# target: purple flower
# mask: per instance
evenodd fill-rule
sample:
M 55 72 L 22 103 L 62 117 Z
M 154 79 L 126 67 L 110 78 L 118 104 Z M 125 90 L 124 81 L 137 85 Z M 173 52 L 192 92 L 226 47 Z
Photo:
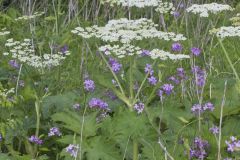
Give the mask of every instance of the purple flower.
M 179 84 L 180 82 L 176 77 L 172 76 L 167 79 L 169 80 L 175 83 L 175 84 Z
M 194 104 L 191 109 L 192 113 L 195 113 L 193 114 L 198 115 L 203 112 L 202 106 L 199 104 Z
M 148 50 L 142 50 L 142 51 L 141 55 L 144 56 L 150 56 L 150 51 Z
M 199 56 L 201 53 L 201 49 L 194 47 L 192 48 L 191 49 L 191 53 L 195 56 Z
M 78 151 L 79 147 L 77 145 L 69 144 L 68 148 L 67 146 L 66 148 L 66 152 L 70 154 L 72 157 L 76 158 L 77 156 Z
M 144 69 L 144 71 L 146 74 L 153 75 L 154 72 L 152 68 L 152 65 L 148 64 L 147 63 Z
M 52 128 L 50 128 L 48 135 L 49 137 L 54 136 L 61 136 L 62 134 L 59 129 L 60 128 L 54 127 Z
M 194 79 L 197 86 L 202 87 L 205 85 L 206 79 L 206 72 L 199 67 L 200 66 L 196 66 L 192 68 L 192 73 L 194 74 L 195 78 Z
M 183 48 L 181 44 L 179 43 L 173 43 L 172 46 L 172 50 L 176 52 L 178 52 L 182 51 Z
M 106 96 L 113 100 L 116 100 L 117 98 L 117 97 L 111 90 L 107 90 L 105 93 Z
M 230 152 L 234 152 L 235 144 L 231 142 L 227 141 L 224 142 L 227 144 L 227 151 Z
M 117 73 L 121 70 L 122 66 L 123 65 L 119 63 L 116 59 L 110 58 L 109 59 L 109 65 L 110 65 L 113 72 Z
M 205 140 L 200 139 L 202 138 L 196 137 L 194 140 L 193 145 L 191 147 L 190 152 L 190 156 L 191 158 L 204 159 L 207 155 L 206 149 L 207 150 L 209 146 L 209 143 Z
M 170 95 L 172 93 L 174 86 L 171 84 L 165 84 L 161 87 L 162 89 L 166 95 Z
M 209 129 L 210 132 L 215 135 L 219 133 L 219 128 L 217 126 L 213 126 L 213 127 Z
M 204 112 L 205 111 L 213 111 L 214 109 L 214 105 L 212 103 L 208 102 L 206 104 L 202 105 L 198 104 L 194 104 L 191 109 L 192 113 L 195 113 L 193 114 L 198 115 Z
M 237 138 L 233 136 L 231 136 L 230 139 L 230 141 L 225 141 L 225 142 L 227 145 L 227 151 L 230 152 L 234 152 L 235 150 L 239 150 L 240 148 L 240 140 L 237 140 Z
M 140 102 L 141 103 L 136 103 L 134 106 L 134 108 L 137 112 L 139 114 L 143 112 L 144 108 L 144 104 Z
M 43 140 L 40 139 L 34 135 L 33 135 L 29 138 L 28 139 L 29 141 L 38 145 L 42 145 L 43 144 Z
M 179 6 L 180 8 L 184 8 L 186 6 L 182 1 Z
M 178 18 L 180 15 L 181 14 L 177 11 L 176 10 L 173 14 L 174 18 Z
M 87 91 L 92 91 L 90 92 L 94 91 L 95 87 L 95 84 L 93 80 L 87 79 L 84 81 L 84 89 Z
M 0 132 L 0 143 L 3 139 L 2 134 Z
M 72 106 L 73 108 L 74 109 L 79 110 L 80 108 L 80 104 L 77 103 Z
M 211 102 L 207 102 L 203 107 L 203 110 L 206 111 L 206 110 L 213 111 L 214 110 L 214 106 Z
M 182 79 L 186 79 L 185 72 L 184 68 L 177 68 L 177 75 Z
M 60 48 L 61 53 L 64 55 L 65 55 L 68 50 L 68 46 L 66 45 L 64 45 L 64 46 Z
M 148 82 L 152 85 L 156 85 L 158 81 L 157 80 L 154 76 L 152 76 L 148 78 Z
M 159 89 L 157 93 L 157 94 L 159 97 L 163 97 L 163 92 L 164 94 L 163 90 Z
M 102 100 L 97 98 L 92 98 L 89 102 L 89 107 L 92 108 L 97 108 L 104 109 L 108 110 L 109 108 L 108 109 L 108 104 Z
M 11 60 L 10 59 L 9 64 L 12 68 L 19 69 L 20 66 L 16 60 Z

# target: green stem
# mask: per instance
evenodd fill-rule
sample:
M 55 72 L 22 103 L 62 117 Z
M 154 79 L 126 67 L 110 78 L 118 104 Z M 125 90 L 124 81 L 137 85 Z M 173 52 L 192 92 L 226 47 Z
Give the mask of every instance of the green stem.
M 133 140 L 133 160 L 138 160 L 138 142 L 135 140 Z
M 36 129 L 35 136 L 38 137 L 39 136 L 40 122 L 40 102 L 38 98 L 37 99 L 35 103 L 36 115 L 37 120 L 36 125 Z
M 38 137 L 39 137 L 40 123 L 40 119 L 41 115 L 40 114 L 40 110 L 41 102 L 37 96 L 36 97 L 35 105 L 36 115 L 36 127 L 35 136 Z M 34 151 L 33 149 L 34 157 L 37 156 L 37 145 L 34 145 Z
M 130 86 L 129 90 L 130 92 L 130 98 L 132 102 L 134 96 L 133 91 L 133 82 L 134 84 L 133 79 L 133 60 L 134 62 L 133 58 L 135 58 L 131 56 L 130 59 L 130 76 L 129 74 Z
M 225 48 L 221 40 L 218 38 L 218 40 L 220 44 L 220 46 L 221 46 L 226 57 L 228 62 L 230 65 L 232 69 L 233 73 L 234 73 L 237 80 L 240 81 L 240 79 L 236 70 L 234 67 L 234 66 L 230 58 L 228 53 Z
M 144 85 L 149 75 L 149 73 L 147 74 L 146 75 L 143 80 L 137 92 L 137 94 L 136 94 L 133 102 L 135 103 Z M 152 65 L 153 66 L 154 66 L 157 60 L 155 60 Z
M 15 87 L 16 92 L 15 90 L 16 93 L 16 97 L 18 93 L 18 89 L 20 77 L 22 69 L 23 64 L 21 64 L 19 70 L 17 80 L 16 89 Z
M 121 93 L 125 96 L 125 93 L 118 79 L 118 78 L 111 68 L 111 67 L 104 56 L 101 52 L 99 52 L 103 60 L 106 64 L 110 70 L 113 76 L 117 83 L 119 88 L 120 88 Z

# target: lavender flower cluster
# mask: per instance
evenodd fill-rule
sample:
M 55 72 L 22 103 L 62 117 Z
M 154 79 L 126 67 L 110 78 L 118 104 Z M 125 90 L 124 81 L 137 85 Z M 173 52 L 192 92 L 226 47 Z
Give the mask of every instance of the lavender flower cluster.
M 207 157 L 207 150 L 209 147 L 209 143 L 205 140 L 202 139 L 198 137 L 197 136 L 194 140 L 193 144 L 190 150 L 190 158 L 193 159 L 191 158 L 203 159 Z
M 177 52 L 181 52 L 183 50 L 183 46 L 179 43 L 173 43 L 172 46 L 172 51 Z M 197 47 L 192 47 L 190 50 L 192 55 L 198 57 L 196 56 L 200 56 L 201 52 L 201 49 Z
M 227 151 L 232 153 L 233 152 L 240 149 L 240 139 L 239 141 L 236 137 L 232 136 L 230 137 L 230 141 L 228 141 L 226 140 L 225 142 L 227 146 Z
M 42 145 L 43 144 L 43 140 L 42 140 L 34 135 L 32 135 L 28 140 L 33 143 L 37 144 L 38 145 Z
M 108 105 L 106 102 L 98 98 L 92 98 L 89 102 L 89 107 L 92 108 L 97 108 L 105 110 L 109 110 Z
M 113 72 L 117 73 L 121 70 L 122 66 L 123 65 L 119 63 L 116 59 L 110 58 L 109 59 L 109 64 Z
M 50 128 L 48 135 L 49 137 L 54 136 L 61 136 L 62 134 L 59 129 L 60 128 L 54 127 L 52 128 Z
M 144 71 L 147 75 L 148 73 L 149 78 L 148 76 L 148 80 L 149 84 L 154 85 L 156 85 L 158 81 L 156 77 L 154 77 L 153 73 L 154 75 L 154 69 L 153 71 L 152 65 L 148 64 L 147 63 L 144 69 Z
M 202 87 L 205 85 L 206 81 L 206 71 L 202 69 L 198 66 L 194 66 L 196 67 L 192 67 L 192 72 L 195 76 L 195 78 L 194 82 L 195 82 L 197 86 Z
M 93 80 L 87 79 L 84 81 L 84 88 L 85 90 L 90 92 L 94 91 L 95 88 L 95 84 Z
M 138 114 L 142 113 L 144 109 L 144 103 L 140 102 L 138 104 L 137 102 L 134 106 L 135 111 L 136 110 Z
M 193 114 L 198 115 L 206 111 L 213 111 L 214 109 L 214 105 L 210 102 L 205 103 L 204 105 L 198 104 L 194 104 L 191 109 L 192 113 L 195 113 Z
M 78 153 L 78 149 L 79 149 L 78 145 L 71 144 L 70 143 L 68 147 L 66 147 L 66 152 L 70 154 L 72 157 L 76 158 Z
M 214 126 L 209 129 L 210 132 L 215 135 L 219 134 L 219 128 L 218 127 L 214 125 Z

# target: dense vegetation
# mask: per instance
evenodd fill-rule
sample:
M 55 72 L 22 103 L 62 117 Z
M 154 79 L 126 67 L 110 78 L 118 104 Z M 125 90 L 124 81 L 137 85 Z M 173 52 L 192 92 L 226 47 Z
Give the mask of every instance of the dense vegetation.
M 20 0 L 0 0 L 0 142 L 0 160 L 148 160 L 219 159 L 240 159 L 240 77 L 240 42 L 240 4 L 238 0 L 233 1 L 213 0 L 198 0 L 194 1 L 182 0 L 163 1 L 156 6 L 153 0 L 146 2 L 147 7 L 133 6 L 125 6 L 118 1 L 110 0 Z M 195 4 L 208 4 L 196 12 Z M 208 5 L 214 2 L 218 4 Z

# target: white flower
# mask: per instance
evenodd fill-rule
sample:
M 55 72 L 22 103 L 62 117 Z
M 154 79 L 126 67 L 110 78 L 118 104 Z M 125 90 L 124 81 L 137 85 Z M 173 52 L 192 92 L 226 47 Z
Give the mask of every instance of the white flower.
M 166 59 L 174 60 L 178 60 L 187 59 L 191 57 L 189 55 L 179 54 L 172 54 L 168 52 L 161 50 L 157 49 L 153 49 L 150 53 L 150 57 L 153 59 L 161 58 L 159 59 L 164 60 L 168 60 Z
M 230 21 L 232 21 L 232 25 L 235 26 L 240 26 L 240 14 L 239 12 L 236 16 L 231 18 Z
M 150 7 L 156 7 L 161 0 L 101 0 L 101 2 L 102 4 L 107 3 L 111 5 L 109 6 L 120 5 L 124 7 L 135 7 L 139 8 Z
M 11 57 L 18 60 L 22 63 L 26 63 L 28 65 L 38 69 L 43 68 L 52 67 L 60 65 L 60 62 L 66 58 L 65 56 L 71 55 L 69 51 L 64 52 L 64 54 L 61 52 L 59 52 L 55 54 L 48 54 L 46 53 L 41 56 L 42 55 L 36 55 L 34 48 L 30 39 L 24 39 L 23 42 L 17 41 L 12 40 L 14 39 L 9 39 L 5 45 L 5 46 L 9 48 L 9 52 L 6 52 L 2 54 L 6 56 L 11 55 Z
M 15 19 L 16 21 L 25 20 L 29 20 L 34 19 L 38 17 L 39 17 L 45 13 L 43 12 L 36 12 L 32 15 L 24 15 L 21 17 L 19 17 Z
M 85 29 L 78 27 L 73 30 L 72 29 L 72 33 L 76 34 L 86 39 L 94 37 L 98 38 L 106 42 L 120 42 L 125 44 L 130 43 L 133 41 L 144 40 L 142 39 L 156 38 L 165 40 L 169 41 L 170 40 L 176 41 L 185 40 L 187 39 L 181 34 L 176 34 L 172 32 L 168 32 L 158 31 L 156 27 L 157 25 L 153 23 L 153 21 L 149 19 L 143 18 L 136 20 L 129 20 L 125 18 L 120 18 L 122 19 L 114 20 L 110 20 L 104 27 L 100 27 L 96 26 L 88 27 Z
M 190 12 L 194 14 L 199 14 L 201 18 L 202 17 L 208 17 L 209 15 L 209 13 L 216 14 L 223 11 L 231 11 L 234 9 L 230 6 L 225 4 L 212 3 L 208 4 L 194 4 L 185 10 L 188 12 Z
M 123 58 L 127 56 L 140 55 L 143 53 L 143 49 L 142 49 L 139 47 L 127 44 L 123 44 L 122 46 L 116 45 L 110 46 L 112 45 L 107 45 L 99 47 L 99 51 L 100 51 L 107 55 L 113 55 L 119 58 Z M 158 58 L 162 60 L 168 60 L 166 59 L 176 60 L 180 60 L 190 58 L 190 56 L 189 55 L 179 54 L 172 54 L 168 52 L 161 50 L 157 49 L 153 49 L 153 50 L 149 52 L 149 56 L 153 59 L 157 59 Z
M 233 37 L 240 37 L 240 26 L 227 26 L 229 27 L 224 26 L 223 27 L 219 27 L 221 28 L 211 30 L 210 32 L 216 34 L 216 36 L 220 38 Z
M 156 9 L 154 10 L 157 12 L 164 14 L 165 13 L 169 13 L 173 14 L 175 10 L 175 6 L 174 8 L 173 3 L 169 2 L 164 2 L 160 1 Z

